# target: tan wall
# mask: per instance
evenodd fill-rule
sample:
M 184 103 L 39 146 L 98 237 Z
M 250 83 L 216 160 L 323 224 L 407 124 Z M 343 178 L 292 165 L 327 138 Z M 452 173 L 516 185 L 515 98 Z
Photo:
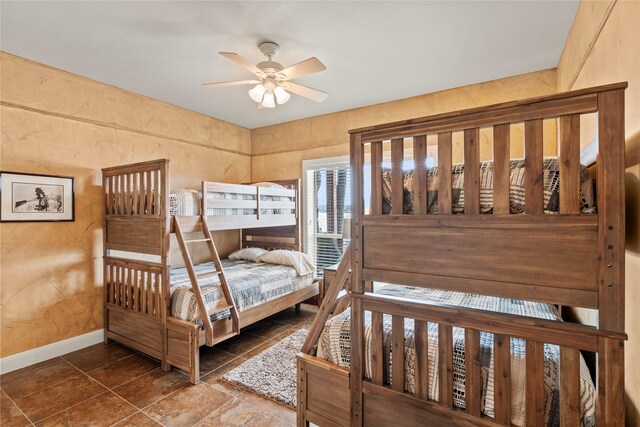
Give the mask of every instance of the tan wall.
M 1 129 L 0 150 L 2 170 L 76 176 L 76 221 L 67 223 L 3 223 L 0 229 L 1 251 L 1 357 L 7 356 L 102 328 L 102 214 L 100 169 L 107 166 L 166 157 L 171 159 L 172 188 L 187 187 L 198 188 L 202 179 L 236 182 L 250 179 L 250 130 L 1 52 L 1 84 L 0 99 Z M 238 244 L 237 231 L 220 236 L 226 253 Z
M 349 150 L 347 130 L 355 128 L 435 114 L 507 101 L 556 93 L 556 70 L 544 70 L 538 72 L 442 91 L 405 99 L 259 128 L 251 130 L 253 151 L 252 178 L 256 180 L 269 179 L 300 178 L 302 174 L 302 160 L 343 155 L 348 155 Z M 555 132 L 555 123 L 545 123 L 545 155 L 556 155 Z M 483 158 L 489 158 L 491 151 L 489 132 L 481 132 L 481 154 Z M 522 130 L 514 128 L 512 157 L 522 157 L 522 146 L 516 141 L 521 140 Z M 454 137 L 454 161 L 462 162 L 462 139 Z
M 627 80 L 629 85 L 625 95 L 625 114 L 627 146 L 626 196 L 627 241 L 626 250 L 626 329 L 629 336 L 625 351 L 625 377 L 627 426 L 640 426 L 640 365 L 636 362 L 640 351 L 640 315 L 638 311 L 640 304 L 640 30 L 640 1 L 612 1 L 586 2 L 581 3 L 565 46 L 558 68 L 558 90 L 562 91 Z M 594 138 L 593 133 L 582 140 L 587 142 Z

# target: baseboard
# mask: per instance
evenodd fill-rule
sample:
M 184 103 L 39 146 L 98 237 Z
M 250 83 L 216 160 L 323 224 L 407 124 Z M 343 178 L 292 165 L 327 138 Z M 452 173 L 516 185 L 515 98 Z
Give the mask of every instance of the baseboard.
M 19 369 L 69 353 L 99 343 L 103 342 L 104 330 L 100 329 L 92 332 L 71 338 L 16 354 L 0 359 L 0 374 L 4 374 Z

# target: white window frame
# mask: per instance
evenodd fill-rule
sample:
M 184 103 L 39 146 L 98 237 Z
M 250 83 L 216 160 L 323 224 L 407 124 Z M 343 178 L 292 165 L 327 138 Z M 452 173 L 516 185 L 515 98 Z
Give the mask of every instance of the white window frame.
M 302 178 L 303 190 L 302 211 L 303 225 L 302 229 L 303 239 L 303 251 L 313 258 L 314 254 L 310 252 L 313 247 L 312 237 L 308 232 L 310 221 L 313 221 L 313 206 L 310 202 L 314 192 L 313 186 L 312 171 L 325 168 L 330 169 L 338 167 L 350 167 L 350 159 L 349 155 L 332 157 L 315 159 L 303 160 L 302 165 L 303 174 Z

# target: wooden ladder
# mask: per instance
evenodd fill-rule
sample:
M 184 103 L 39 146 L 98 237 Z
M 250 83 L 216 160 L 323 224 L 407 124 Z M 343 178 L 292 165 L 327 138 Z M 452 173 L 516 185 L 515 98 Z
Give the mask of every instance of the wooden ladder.
M 318 340 L 323 329 L 331 313 L 339 313 L 345 310 L 349 305 L 351 296 L 349 292 L 344 289 L 351 267 L 351 245 L 350 243 L 344 251 L 335 276 L 331 281 L 314 320 L 301 350 L 301 353 L 310 354 Z
M 205 330 L 205 341 L 206 345 L 211 346 L 232 336 L 239 334 L 239 315 L 229 288 L 219 256 L 212 236 L 204 215 L 200 215 L 191 229 L 184 231 L 202 231 L 203 238 L 189 239 L 185 239 L 184 233 L 178 216 L 173 217 L 176 237 L 180 248 L 198 306 Z M 198 281 L 199 278 L 206 277 L 206 276 L 217 275 L 219 279 L 223 295 L 214 308 L 207 311 Z M 191 256 L 187 246 L 190 243 L 206 242 L 211 258 L 214 270 L 196 274 Z M 230 310 L 233 325 L 232 332 L 219 337 L 214 337 L 213 330 L 213 325 L 210 317 L 225 310 Z

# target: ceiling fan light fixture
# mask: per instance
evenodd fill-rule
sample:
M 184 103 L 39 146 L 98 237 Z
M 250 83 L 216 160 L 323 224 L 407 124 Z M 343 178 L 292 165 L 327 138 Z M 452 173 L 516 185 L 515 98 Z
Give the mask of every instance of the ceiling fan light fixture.
M 290 98 L 290 94 L 281 86 L 277 86 L 274 91 L 274 94 L 279 105 L 281 105 L 287 102 Z
M 260 105 L 265 108 L 275 108 L 276 104 L 275 103 L 275 99 L 273 91 L 268 90 L 264 95 L 264 97 L 261 104 Z
M 265 86 L 261 83 L 259 83 L 252 89 L 248 91 L 249 94 L 252 100 L 258 103 L 261 103 L 265 94 L 266 90 Z

